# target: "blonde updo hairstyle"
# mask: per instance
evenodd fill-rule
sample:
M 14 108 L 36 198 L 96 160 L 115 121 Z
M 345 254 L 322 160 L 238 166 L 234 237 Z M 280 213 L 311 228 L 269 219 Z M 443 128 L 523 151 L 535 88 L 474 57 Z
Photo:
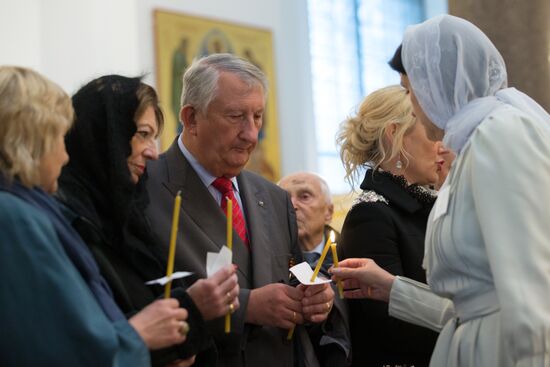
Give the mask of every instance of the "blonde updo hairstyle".
M 52 149 L 56 138 L 67 131 L 73 123 L 74 113 L 70 97 L 57 85 L 33 70 L 21 67 L 5 66 L 0 66 L 0 171 L 8 182 L 15 177 L 24 185 L 28 187 L 40 185 L 40 177 L 39 168 L 42 157 Z
M 406 90 L 400 86 L 395 85 L 380 89 L 368 95 L 360 105 L 358 113 L 350 117 L 341 124 L 337 137 L 337 142 L 340 147 L 340 154 L 346 173 L 345 179 L 353 186 L 360 173 L 360 168 L 368 167 L 376 169 L 384 162 L 391 160 L 398 156 L 403 156 L 405 168 L 408 163 L 408 154 L 403 148 L 403 137 L 414 125 L 416 120 L 412 114 L 412 107 Z M 398 126 L 392 142 L 388 141 L 385 132 L 392 122 Z

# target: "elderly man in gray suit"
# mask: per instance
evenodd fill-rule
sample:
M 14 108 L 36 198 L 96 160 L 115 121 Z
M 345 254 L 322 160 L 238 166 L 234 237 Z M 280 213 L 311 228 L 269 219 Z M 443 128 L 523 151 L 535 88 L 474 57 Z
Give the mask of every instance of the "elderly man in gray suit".
M 214 54 L 194 62 L 184 74 L 180 116 L 184 128 L 182 133 L 160 159 L 149 164 L 147 185 L 150 201 L 147 214 L 155 231 L 161 240 L 158 250 L 161 258 L 167 258 L 173 202 L 178 189 L 182 191 L 182 205 L 176 251 L 175 270 L 193 271 L 198 277 L 206 277 L 205 261 L 207 252 L 217 252 L 226 242 L 226 218 L 224 212 L 228 197 L 233 201 L 233 261 L 238 267 L 240 308 L 231 315 L 231 333 L 224 334 L 223 319 L 216 320 L 209 325 L 219 353 L 219 366 L 281 367 L 317 365 L 307 350 L 309 339 L 301 327 L 297 327 L 293 341 L 286 341 L 288 330 L 304 322 L 317 323 L 324 321 L 332 306 L 335 292 L 327 285 L 305 287 L 289 285 L 289 263 L 301 261 L 294 210 L 286 192 L 257 175 L 243 169 L 257 143 L 266 101 L 267 85 L 265 76 L 258 68 L 247 61 L 229 54 Z M 232 305 L 228 303 L 228 311 L 233 310 Z

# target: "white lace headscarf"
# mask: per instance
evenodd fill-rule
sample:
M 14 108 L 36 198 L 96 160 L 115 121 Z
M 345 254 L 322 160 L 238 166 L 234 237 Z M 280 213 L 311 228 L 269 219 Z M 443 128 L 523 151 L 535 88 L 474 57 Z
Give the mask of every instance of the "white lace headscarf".
M 507 75 L 505 63 L 501 55 L 484 33 L 471 23 L 463 19 L 448 15 L 442 15 L 407 28 L 403 40 L 401 57 L 412 89 L 420 105 L 427 116 L 434 124 L 445 131 L 444 144 L 458 153 L 467 141 L 473 130 L 490 112 L 503 103 L 511 104 L 534 118 L 550 123 L 550 117 L 544 109 L 528 96 L 514 88 L 507 88 Z

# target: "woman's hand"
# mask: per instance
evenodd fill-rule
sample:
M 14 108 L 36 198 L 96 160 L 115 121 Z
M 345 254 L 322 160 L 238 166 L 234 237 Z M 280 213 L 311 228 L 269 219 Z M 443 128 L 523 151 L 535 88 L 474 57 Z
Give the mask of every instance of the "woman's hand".
M 141 337 L 149 349 L 155 350 L 184 342 L 189 327 L 185 321 L 188 316 L 187 310 L 179 307 L 179 302 L 175 299 L 164 299 L 155 301 L 146 307 L 130 319 L 129 322 Z
M 205 279 L 200 279 L 187 289 L 187 292 L 201 313 L 204 319 L 208 321 L 222 316 L 239 308 L 239 302 L 238 298 L 239 292 L 239 286 L 235 268 L 232 264 L 220 269 L 220 270 L 210 277 Z
M 368 298 L 388 302 L 391 289 L 395 276 L 381 268 L 371 259 L 364 259 L 350 258 L 340 262 L 338 268 L 330 267 L 329 272 L 333 274 L 332 278 L 334 281 L 338 280 L 342 280 L 345 290 L 343 295 L 347 298 Z

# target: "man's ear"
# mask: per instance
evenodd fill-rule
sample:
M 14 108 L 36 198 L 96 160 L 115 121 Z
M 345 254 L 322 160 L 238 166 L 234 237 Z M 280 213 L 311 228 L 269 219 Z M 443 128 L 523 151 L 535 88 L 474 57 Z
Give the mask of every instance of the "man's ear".
M 184 131 L 186 131 L 192 135 L 196 135 L 197 115 L 197 111 L 194 106 L 190 105 L 186 105 L 181 108 L 180 113 L 180 118 L 184 128 Z
M 331 223 L 333 215 L 334 210 L 334 206 L 332 203 L 328 205 L 327 208 L 325 215 L 325 224 L 329 225 Z

